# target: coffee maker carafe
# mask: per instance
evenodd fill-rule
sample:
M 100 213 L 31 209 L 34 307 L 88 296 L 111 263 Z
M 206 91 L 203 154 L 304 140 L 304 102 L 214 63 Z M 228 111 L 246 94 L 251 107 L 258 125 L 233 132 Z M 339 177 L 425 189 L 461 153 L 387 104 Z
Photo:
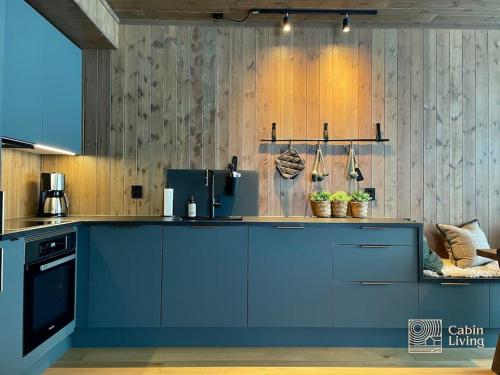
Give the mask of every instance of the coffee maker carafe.
M 55 217 L 66 216 L 68 213 L 68 202 L 64 191 L 65 187 L 65 175 L 61 173 L 41 173 L 40 188 L 40 194 L 38 210 L 38 216 L 50 216 Z

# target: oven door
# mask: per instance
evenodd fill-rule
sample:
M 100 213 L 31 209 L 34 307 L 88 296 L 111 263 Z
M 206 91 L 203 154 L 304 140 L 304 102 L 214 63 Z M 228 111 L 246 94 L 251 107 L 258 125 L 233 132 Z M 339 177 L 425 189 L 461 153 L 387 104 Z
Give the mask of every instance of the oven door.
M 75 251 L 73 250 L 51 258 L 25 265 L 24 286 L 24 309 L 23 354 L 26 355 L 69 323 L 74 320 L 75 304 Z

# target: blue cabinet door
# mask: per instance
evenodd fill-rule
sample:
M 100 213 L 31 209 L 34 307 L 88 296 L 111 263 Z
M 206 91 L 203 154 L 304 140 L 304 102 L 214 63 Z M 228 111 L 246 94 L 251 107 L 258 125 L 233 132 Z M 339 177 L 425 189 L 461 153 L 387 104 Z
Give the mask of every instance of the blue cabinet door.
M 333 273 L 335 281 L 417 281 L 418 277 L 418 246 L 384 245 L 334 245 Z
M 418 283 L 412 283 L 348 282 L 336 282 L 334 288 L 334 326 L 343 328 L 347 327 L 354 328 L 403 328 L 407 327 L 408 319 L 414 319 L 418 317 Z
M 500 328 L 500 282 L 492 282 L 490 285 L 490 328 Z
M 92 226 L 90 236 L 89 273 L 89 296 L 88 327 L 160 327 L 161 286 L 161 272 L 162 232 L 160 226 L 140 226 L 136 227 L 104 226 Z
M 284 227 L 261 226 L 250 228 L 249 271 L 249 326 L 256 327 L 331 327 L 333 323 L 333 314 L 332 299 L 333 289 L 332 266 L 332 248 L 328 240 L 328 228 L 306 227 L 301 229 Z
M 248 228 L 243 226 L 231 226 L 223 227 L 201 226 L 186 227 L 169 227 L 164 229 L 163 292 L 162 326 L 175 327 L 245 327 L 247 323 L 247 275 L 248 253 Z
M 0 295 L 0 374 L 21 374 L 22 362 L 22 349 L 23 289 L 24 261 L 24 242 L 20 240 L 15 241 L 5 241 L 0 243 L 0 254 L 2 257 L 0 264 L 3 264 L 0 270 L 0 280 L 1 284 Z
M 8 0 L 6 7 L 6 16 L 4 72 L 3 121 L 2 135 L 22 140 L 38 143 L 42 143 L 42 103 L 41 80 L 41 63 L 43 40 L 43 29 L 45 20 L 23 0 Z
M 6 0 L 0 0 L 0 134 L 2 134 L 3 114 L 3 105 L 4 75 L 4 64 L 5 42 L 5 16 Z
M 82 94 L 82 59 L 81 50 L 49 23 L 44 22 L 44 41 L 42 55 L 42 74 L 41 85 L 43 96 L 42 100 L 43 114 L 43 144 L 60 148 L 77 153 L 81 152 Z
M 463 326 L 464 325 L 475 325 L 482 328 L 489 327 L 489 283 L 467 283 L 453 282 L 433 283 L 419 283 L 419 314 L 421 318 L 439 319 L 443 319 L 443 327 L 448 327 L 451 325 Z

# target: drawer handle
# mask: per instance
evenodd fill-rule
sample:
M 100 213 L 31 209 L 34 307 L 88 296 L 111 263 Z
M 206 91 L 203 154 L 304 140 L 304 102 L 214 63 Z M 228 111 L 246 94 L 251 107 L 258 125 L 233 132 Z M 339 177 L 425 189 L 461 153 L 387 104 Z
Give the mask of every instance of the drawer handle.
M 388 286 L 392 284 L 393 283 L 387 282 L 361 282 L 361 285 L 372 286 Z
M 385 230 L 390 228 L 387 227 L 370 226 L 369 226 L 362 226 L 361 229 L 366 230 Z
M 274 228 L 282 230 L 288 230 L 301 229 L 305 229 L 305 227 L 303 226 L 277 226 Z
M 464 283 L 448 282 L 442 282 L 441 285 L 446 286 L 467 286 L 471 284 L 469 283 Z
M 391 246 L 387 245 L 360 245 L 361 248 L 388 248 Z

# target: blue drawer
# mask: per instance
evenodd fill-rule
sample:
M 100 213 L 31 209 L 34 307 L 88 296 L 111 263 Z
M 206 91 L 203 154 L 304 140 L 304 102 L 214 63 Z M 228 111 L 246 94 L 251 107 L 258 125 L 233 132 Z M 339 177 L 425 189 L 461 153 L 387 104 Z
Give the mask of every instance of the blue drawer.
M 334 280 L 341 281 L 417 281 L 418 277 L 418 251 L 416 246 L 376 245 L 334 245 L 333 268 L 333 272 Z
M 451 325 L 475 325 L 479 327 L 485 328 L 489 327 L 489 284 L 485 283 L 471 283 L 449 282 L 441 283 L 419 283 L 419 314 L 421 318 L 443 319 L 443 327 L 447 327 Z
M 496 282 L 494 284 L 493 281 L 490 285 L 490 328 L 500 328 L 500 283 Z
M 351 225 L 345 225 L 333 227 L 332 242 L 336 244 L 354 244 L 387 245 L 418 245 L 418 233 L 417 228 L 409 227 L 392 227 L 377 225 L 372 225 L 355 224 Z
M 418 287 L 417 283 L 386 283 L 336 282 L 334 285 L 334 327 L 367 328 L 405 328 L 408 324 L 408 319 L 416 318 L 418 315 Z

